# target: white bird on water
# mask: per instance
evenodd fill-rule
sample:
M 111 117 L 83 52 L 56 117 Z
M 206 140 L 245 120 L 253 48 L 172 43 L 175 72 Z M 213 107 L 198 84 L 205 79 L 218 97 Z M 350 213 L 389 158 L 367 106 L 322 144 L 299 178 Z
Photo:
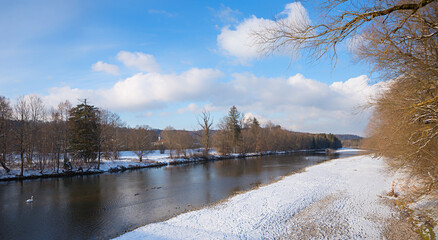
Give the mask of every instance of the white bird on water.
M 26 200 L 26 203 L 32 203 L 33 201 L 33 196 L 31 196 L 31 198 Z

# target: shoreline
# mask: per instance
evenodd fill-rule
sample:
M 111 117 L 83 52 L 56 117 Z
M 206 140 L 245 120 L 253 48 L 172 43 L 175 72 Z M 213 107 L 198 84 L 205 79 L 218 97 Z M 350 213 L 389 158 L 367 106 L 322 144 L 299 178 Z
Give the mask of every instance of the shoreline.
M 239 159 L 275 155 L 281 155 L 304 152 L 315 152 L 324 151 L 327 149 L 305 149 L 303 150 L 296 150 L 273 152 L 273 151 L 257 153 L 238 154 L 220 155 L 210 155 L 207 159 L 200 157 L 177 158 L 173 159 L 169 158 L 165 158 L 165 161 L 156 161 L 146 158 L 144 162 L 140 162 L 117 160 L 103 160 L 101 163 L 101 169 L 78 170 L 78 168 L 72 171 L 65 171 L 57 173 L 55 172 L 50 172 L 42 173 L 38 170 L 31 170 L 25 171 L 25 175 L 22 176 L 14 174 L 5 174 L 0 177 L 0 182 L 29 180 L 53 178 L 58 178 L 78 176 L 94 175 L 108 173 L 114 173 L 147 168 L 154 168 L 175 165 L 192 164 L 233 159 Z M 347 149 L 353 151 L 367 151 L 360 149 Z M 344 151 L 345 149 L 341 149 L 335 151 Z M 104 166 L 106 165 L 114 165 L 112 166 Z M 10 170 L 14 172 L 18 170 Z
M 375 159 L 368 155 L 357 156 L 330 160 L 307 168 L 306 171 L 285 177 L 279 181 L 232 197 L 223 202 L 197 210 L 181 214 L 166 221 L 149 224 L 119 236 L 117 239 L 182 239 L 186 238 L 195 239 L 269 239 L 273 238 L 296 239 L 316 239 L 329 236 L 336 239 L 366 238 L 377 239 L 384 237 L 391 239 L 392 232 L 388 232 L 389 223 L 400 210 L 388 203 L 389 199 L 384 196 L 391 189 L 392 175 L 386 172 L 386 165 L 381 158 Z M 410 237 L 416 237 L 415 233 L 410 229 L 408 223 L 403 229 Z

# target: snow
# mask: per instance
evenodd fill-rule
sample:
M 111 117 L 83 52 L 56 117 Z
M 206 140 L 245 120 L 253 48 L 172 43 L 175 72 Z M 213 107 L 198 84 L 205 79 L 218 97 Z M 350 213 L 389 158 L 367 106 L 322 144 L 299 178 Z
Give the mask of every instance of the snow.
M 0 179 L 5 179 L 12 178 L 19 175 L 20 174 L 20 170 L 18 169 L 11 169 L 9 173 L 5 173 L 7 172 L 3 169 L 0 169 Z M 25 170 L 23 174 L 24 177 L 35 176 L 41 175 L 41 171 L 39 170 Z M 44 173 L 42 174 L 51 174 L 52 172 L 53 171 L 46 170 L 42 172 Z
M 404 202 L 408 208 L 412 211 L 412 216 L 414 220 L 415 225 L 419 226 L 424 225 L 426 218 L 433 220 L 436 224 L 433 229 L 434 233 L 437 234 L 438 232 L 438 191 L 436 188 L 432 190 L 426 194 L 424 194 L 424 187 L 428 185 L 427 179 L 421 178 L 420 176 L 410 175 L 408 168 L 399 168 L 394 176 L 395 191 L 401 199 L 405 199 Z M 420 229 L 428 231 L 427 229 L 421 228 Z
M 344 148 L 340 148 L 342 149 L 338 149 L 334 151 L 335 153 L 350 152 L 363 152 L 368 150 L 360 149 Z
M 89 169 L 84 169 L 84 172 L 91 173 L 95 173 L 106 172 L 129 169 L 151 167 L 168 165 L 174 163 L 187 163 L 196 161 L 199 159 L 191 158 L 179 158 L 171 159 L 168 149 L 163 154 L 158 150 L 154 150 L 145 155 L 142 162 L 139 162 L 139 158 L 134 152 L 130 151 L 122 151 L 119 156 L 117 160 L 112 160 L 102 159 L 101 161 L 100 170 L 94 168 L 96 167 L 92 167 Z M 37 177 L 53 175 L 58 174 L 53 169 L 53 167 L 47 167 L 41 172 L 40 170 L 26 169 L 23 174 L 24 177 Z M 15 179 L 19 175 L 20 171 L 18 168 L 14 168 L 8 173 L 2 168 L 0 168 L 0 179 Z M 200 150 L 194 149 L 195 150 L 188 149 L 190 150 L 186 150 L 187 154 L 192 154 Z M 78 172 L 78 167 L 74 167 L 72 171 Z M 20 161 L 17 157 L 15 161 Z M 14 164 L 18 167 L 20 164 Z M 60 169 L 61 174 L 62 173 L 62 169 Z M 62 163 L 61 164 L 61 168 L 63 167 Z
M 119 152 L 119 157 L 115 160 L 102 159 L 99 170 L 93 166 L 89 167 L 84 167 L 84 173 L 97 173 L 115 171 L 130 169 L 151 167 L 175 164 L 199 162 L 200 158 L 192 157 L 196 153 L 202 152 L 202 149 L 186 149 L 187 157 L 174 158 L 170 158 L 170 153 L 167 149 L 163 154 L 158 150 L 149 151 L 143 158 L 144 161 L 140 162 L 138 156 L 132 151 L 123 151 Z M 59 175 L 52 167 L 46 166 L 46 168 L 42 171 L 34 169 L 25 169 L 23 176 L 35 178 L 42 177 L 48 177 L 52 176 L 55 177 Z M 8 174 L 3 168 L 0 168 L 0 180 L 17 179 L 20 172 L 19 167 L 19 158 L 15 157 L 15 165 Z M 230 154 L 226 156 L 221 156 L 217 151 L 214 150 L 210 151 L 210 160 L 220 159 L 235 158 L 240 157 L 240 154 Z M 311 151 L 315 150 L 298 150 L 296 151 L 268 152 L 264 153 L 246 153 L 245 157 L 260 156 L 264 154 L 285 154 L 294 152 Z M 74 165 L 73 171 L 79 174 L 82 171 L 78 171 L 78 167 Z M 356 151 L 356 149 L 343 149 L 346 151 Z M 64 165 L 61 162 L 61 168 Z M 62 168 L 59 173 L 62 174 Z
M 428 195 L 421 196 L 417 201 L 412 203 L 408 205 L 409 208 L 414 211 L 414 216 L 420 216 L 424 215 L 432 219 L 436 223 L 438 223 L 438 212 L 437 214 L 438 204 L 438 193 L 436 192 L 435 192 Z M 434 234 L 438 233 L 438 224 L 432 229 L 436 233 Z
M 392 177 L 385 173 L 386 166 L 382 160 L 366 155 L 334 160 L 307 168 L 306 172 L 296 174 L 288 176 L 277 182 L 233 197 L 222 203 L 199 210 L 182 214 L 167 221 L 147 225 L 122 235 L 118 239 L 275 239 L 279 238 L 294 239 L 360 239 L 364 238 L 373 239 L 382 239 L 385 221 L 392 217 L 394 210 L 382 201 L 380 196 L 391 189 Z
M 125 168 L 126 169 L 138 167 L 143 167 L 160 166 L 156 162 L 144 160 L 144 162 L 138 162 L 138 160 L 135 162 L 131 160 L 103 160 L 101 163 L 100 170 L 105 172 L 117 169 Z

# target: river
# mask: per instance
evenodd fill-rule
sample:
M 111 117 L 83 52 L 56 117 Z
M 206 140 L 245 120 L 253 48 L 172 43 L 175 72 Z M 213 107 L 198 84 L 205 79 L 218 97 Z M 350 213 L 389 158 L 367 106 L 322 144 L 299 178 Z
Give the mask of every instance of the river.
M 216 161 L 194 164 L 188 164 L 128 171 L 120 173 L 110 173 L 95 175 L 33 180 L 2 182 L 0 186 L 0 239 L 106 239 L 118 236 L 126 231 L 151 223 L 165 220 L 184 212 L 200 208 L 209 204 L 213 204 L 242 191 L 247 191 L 257 186 L 270 183 L 282 177 L 304 169 L 306 167 L 331 159 L 351 156 L 357 153 L 347 151 L 328 155 L 323 152 L 310 152 Z M 34 202 L 29 204 L 24 201 L 34 195 Z

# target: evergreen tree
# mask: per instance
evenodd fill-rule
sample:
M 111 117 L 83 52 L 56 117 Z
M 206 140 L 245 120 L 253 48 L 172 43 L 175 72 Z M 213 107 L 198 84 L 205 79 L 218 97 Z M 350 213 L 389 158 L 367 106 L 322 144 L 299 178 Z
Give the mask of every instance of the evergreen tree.
M 226 123 L 227 129 L 231 132 L 232 136 L 232 143 L 234 148 L 234 152 L 237 152 L 238 148 L 237 150 L 240 141 L 242 128 L 241 121 L 242 123 L 242 115 L 237 109 L 234 105 L 230 108 L 226 121 Z
M 254 150 L 252 151 L 259 152 L 261 151 L 261 141 L 260 137 L 261 129 L 259 121 L 254 117 L 251 125 L 250 129 L 254 143 L 253 142 L 254 148 Z
M 328 139 L 330 143 L 330 148 L 337 149 L 337 148 L 341 148 L 342 146 L 342 144 L 340 140 L 334 135 L 330 133 L 328 136 Z
M 78 105 L 70 110 L 70 116 L 68 120 L 69 149 L 75 159 L 81 159 L 87 162 L 96 159 L 96 154 L 100 149 L 99 139 L 100 133 L 98 108 L 87 104 L 86 99 L 83 103 Z
M 242 121 L 243 123 L 242 115 L 235 106 L 232 106 L 229 111 L 228 115 L 223 117 L 219 123 L 218 126 L 219 131 L 215 135 L 215 144 L 220 152 L 223 154 L 228 154 L 232 152 L 236 153 L 240 150 L 238 149 L 239 145 L 242 141 L 242 135 L 241 137 L 242 129 Z
M 253 127 L 260 128 L 260 124 L 258 120 L 254 117 L 252 121 L 252 126 L 250 127 Z

